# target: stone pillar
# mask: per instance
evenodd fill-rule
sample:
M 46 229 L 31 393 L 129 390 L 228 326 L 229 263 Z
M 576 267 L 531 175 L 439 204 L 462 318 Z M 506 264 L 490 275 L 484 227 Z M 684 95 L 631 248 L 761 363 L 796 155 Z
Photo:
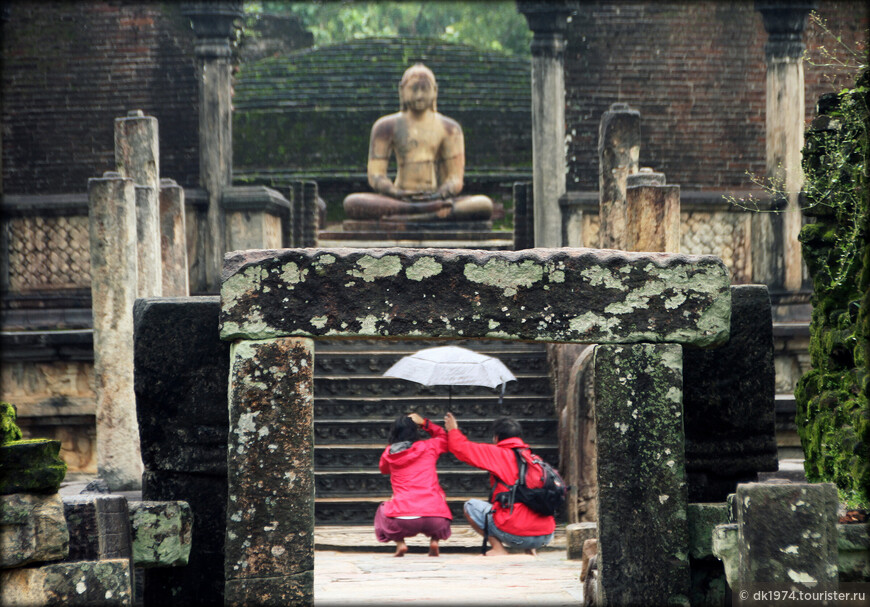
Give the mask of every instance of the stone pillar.
M 650 251 L 679 253 L 680 245 L 680 185 L 666 185 L 665 175 L 645 168 L 636 173 L 627 175 L 625 195 L 625 230 L 624 251 Z
M 159 208 L 160 236 L 162 266 L 162 295 L 166 297 L 184 297 L 189 295 L 189 284 L 185 216 L 185 204 L 184 189 L 171 179 L 160 179 Z
M 682 411 L 682 348 L 675 344 L 627 344 L 595 347 L 593 366 L 596 407 L 598 491 L 599 594 L 605 596 L 605 605 L 647 605 L 688 604 L 690 585 L 688 550 L 687 502 Z
M 235 20 L 243 16 L 242 2 L 204 2 L 187 2 L 182 5 L 182 12 L 190 18 L 196 37 L 195 51 L 198 64 L 199 86 L 199 121 L 200 185 L 208 192 L 209 202 L 207 217 L 208 228 L 207 237 L 202 244 L 202 256 L 207 289 L 211 292 L 219 291 L 223 256 L 226 250 L 225 235 L 225 219 L 221 203 L 222 189 L 231 184 L 232 176 L 231 52 L 230 43 L 234 34 Z
M 756 0 L 755 6 L 761 12 L 768 40 L 764 47 L 767 68 L 766 89 L 766 156 L 767 176 L 787 193 L 788 201 L 782 221 L 783 264 L 783 287 L 788 290 L 800 290 L 803 280 L 803 267 L 798 234 L 802 226 L 802 218 L 798 198 L 803 182 L 801 163 L 805 124 L 805 91 L 802 55 L 804 48 L 801 38 L 809 11 L 816 6 L 816 2 L 794 1 Z
M 737 511 L 739 566 L 738 583 L 741 588 L 751 589 L 765 583 L 776 584 L 775 588 L 819 592 L 836 589 L 838 581 L 838 561 L 836 520 L 838 497 L 835 485 L 831 483 L 807 484 L 772 484 L 750 483 L 737 486 L 735 503 Z
M 232 344 L 230 370 L 228 472 L 229 490 L 225 552 L 225 605 L 272 604 L 313 605 L 314 527 L 313 425 L 313 340 L 305 338 L 275 338 L 255 341 L 243 340 Z
M 159 150 L 158 123 L 155 117 L 147 116 L 140 110 L 129 111 L 127 117 L 115 119 L 114 127 L 115 160 L 117 170 L 122 176 L 133 180 L 137 187 L 135 195 L 138 260 L 138 297 L 161 296 L 161 278 L 160 228 L 158 203 L 159 173 Z
M 140 456 L 133 379 L 133 306 L 137 292 L 137 244 L 134 182 L 114 172 L 106 172 L 103 177 L 88 180 L 89 206 L 89 232 L 91 261 L 95 389 L 97 404 L 97 454 L 99 474 L 113 490 L 135 489 L 141 486 L 142 464 Z
M 265 249 L 282 248 L 285 219 L 291 212 L 291 203 L 275 190 L 262 186 L 225 187 L 222 199 L 222 204 L 226 219 L 226 242 L 228 250 Z
M 138 299 L 134 308 L 136 401 L 144 467 L 142 498 L 147 501 L 183 501 L 189 504 L 194 520 L 189 558 L 186 567 L 148 569 L 145 573 L 144 604 L 171 607 L 185 607 L 191 605 L 222 605 L 224 598 L 224 579 L 222 574 L 226 526 L 228 398 L 230 344 L 220 340 L 218 332 L 220 301 L 215 297 L 202 297 Z
M 567 18 L 574 10 L 565 2 L 517 2 L 518 10 L 523 13 L 534 36 L 531 44 L 532 58 L 532 117 L 534 212 L 534 247 L 561 247 L 561 216 L 559 200 L 566 192 L 566 170 L 564 59 L 565 40 L 564 35 L 567 25 Z
M 626 198 L 627 176 L 638 172 L 640 141 L 640 111 L 630 109 L 626 103 L 615 103 L 603 114 L 599 127 L 598 159 L 599 163 L 599 248 L 621 249 L 625 246 L 626 212 Z
M 518 182 L 513 184 L 514 224 L 514 250 L 518 250 L 534 248 L 534 221 L 533 198 L 533 188 L 531 183 L 525 182 Z

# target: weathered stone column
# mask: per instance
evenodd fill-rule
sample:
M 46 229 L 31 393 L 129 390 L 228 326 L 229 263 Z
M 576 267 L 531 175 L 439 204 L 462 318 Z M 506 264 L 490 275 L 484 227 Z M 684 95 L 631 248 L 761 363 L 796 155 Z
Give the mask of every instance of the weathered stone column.
M 237 341 L 231 346 L 230 370 L 228 470 L 229 482 L 225 552 L 225 605 L 278 604 L 313 605 L 314 527 L 313 427 L 313 339 L 284 337 L 274 339 Z
M 184 297 L 189 295 L 189 285 L 184 198 L 184 189 L 171 179 L 160 179 L 159 208 L 160 232 L 162 267 L 162 295 L 166 297 Z
M 565 2 L 518 2 L 518 11 L 523 13 L 534 36 L 531 46 L 532 56 L 532 117 L 534 212 L 534 247 L 561 247 L 561 216 L 559 200 L 566 190 L 565 114 L 564 59 L 565 40 L 564 35 L 568 17 L 574 10 Z
M 89 229 L 91 262 L 95 388 L 97 399 L 97 453 L 99 474 L 114 491 L 141 487 L 142 464 L 140 454 L 133 379 L 133 306 L 137 292 L 137 248 L 134 182 L 114 172 L 106 172 L 103 177 L 88 180 L 89 204 Z
M 190 18 L 196 37 L 195 51 L 198 63 L 199 85 L 199 122 L 200 184 L 208 192 L 209 202 L 207 217 L 208 229 L 207 238 L 201 243 L 207 289 L 213 293 L 219 290 L 223 255 L 226 251 L 225 234 L 225 218 L 221 203 L 222 190 L 232 182 L 231 51 L 230 43 L 234 33 L 234 21 L 243 16 L 242 2 L 189 2 L 182 5 L 182 12 Z
M 131 110 L 126 117 L 114 119 L 115 162 L 117 170 L 123 177 L 132 179 L 137 187 L 135 195 L 138 260 L 138 297 L 161 296 L 161 266 L 158 197 L 159 179 L 159 150 L 158 123 L 155 117 L 147 116 L 140 110 Z
M 755 6 L 761 12 L 768 40 L 764 47 L 767 68 L 766 89 L 766 154 L 767 176 L 787 192 L 788 201 L 782 221 L 783 255 L 783 286 L 788 290 L 799 290 L 802 284 L 803 268 L 798 234 L 802 226 L 802 214 L 797 199 L 803 183 L 801 156 L 804 140 L 805 118 L 805 91 L 802 55 L 804 48 L 801 38 L 809 11 L 816 6 L 815 2 L 800 1 L 792 2 L 756 0 Z
M 678 253 L 680 248 L 680 185 L 667 185 L 664 173 L 657 173 L 646 167 L 637 172 L 626 177 L 625 220 L 625 240 L 623 244 L 626 251 L 653 251 Z
M 682 348 L 675 344 L 627 344 L 595 347 L 593 367 L 596 400 L 599 548 L 598 561 L 600 586 L 598 596 L 604 595 L 607 605 L 647 605 L 688 604 L 690 577 L 688 553 L 687 496 L 682 409 Z
M 599 127 L 598 157 L 599 161 L 599 248 L 622 249 L 625 245 L 626 219 L 625 215 L 627 176 L 638 172 L 640 144 L 640 111 L 630 109 L 626 103 L 615 103 L 603 114 Z
M 838 559 L 836 517 L 838 502 L 836 487 L 831 483 L 807 484 L 772 484 L 751 483 L 738 485 L 735 500 L 738 527 L 739 587 L 748 589 L 766 583 L 777 583 L 776 588 L 818 592 L 835 589 L 838 581 Z

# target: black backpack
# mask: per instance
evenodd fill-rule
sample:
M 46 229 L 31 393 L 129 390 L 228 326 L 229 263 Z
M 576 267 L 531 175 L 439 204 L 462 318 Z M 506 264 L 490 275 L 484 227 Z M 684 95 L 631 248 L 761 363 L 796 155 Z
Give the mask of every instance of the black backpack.
M 532 462 L 538 465 L 542 472 L 542 486 L 537 488 L 531 488 L 526 485 L 527 463 L 520 453 L 521 448 L 513 448 L 517 461 L 519 472 L 517 480 L 508 490 L 495 495 L 494 499 L 505 508 L 509 508 L 512 514 L 514 502 L 519 501 L 537 513 L 546 516 L 555 516 L 563 507 L 567 497 L 568 487 L 556 470 L 537 456 L 532 453 Z

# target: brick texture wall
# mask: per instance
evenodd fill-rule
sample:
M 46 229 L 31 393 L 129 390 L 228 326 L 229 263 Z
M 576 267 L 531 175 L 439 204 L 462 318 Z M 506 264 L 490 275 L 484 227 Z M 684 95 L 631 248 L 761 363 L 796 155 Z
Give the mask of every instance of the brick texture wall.
M 192 31 L 188 20 L 180 14 L 180 3 L 82 2 L 36 2 L 23 0 L 6 3 L 2 34 L 2 100 L 3 194 L 84 192 L 89 178 L 114 169 L 113 119 L 139 108 L 159 119 L 161 175 L 194 187 L 198 180 L 197 89 Z
M 764 44 L 767 38 L 760 15 L 752 2 L 716 0 L 701 2 L 612 2 L 583 0 L 569 27 L 565 65 L 569 170 L 567 180 L 568 190 L 595 190 L 598 186 L 597 141 L 600 118 L 612 102 L 624 102 L 641 111 L 641 166 L 650 166 L 665 172 L 669 182 L 697 190 L 751 186 L 747 172 L 763 176 L 765 169 L 765 79 Z M 863 2 L 819 0 L 818 14 L 829 22 L 827 26 L 852 46 L 866 41 L 867 9 Z M 811 120 L 818 95 L 833 90 L 824 76 L 835 69 L 805 64 L 807 120 Z M 837 44 L 811 21 L 804 36 L 814 63 L 821 62 L 821 45 L 832 48 Z M 851 79 L 841 71 L 836 85 L 843 85 Z

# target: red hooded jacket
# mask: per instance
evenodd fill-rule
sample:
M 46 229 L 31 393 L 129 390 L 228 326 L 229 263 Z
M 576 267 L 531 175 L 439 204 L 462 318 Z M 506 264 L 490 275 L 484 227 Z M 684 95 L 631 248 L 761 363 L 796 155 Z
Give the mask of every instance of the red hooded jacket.
M 452 519 L 452 515 L 446 501 L 445 495 L 439 483 L 436 468 L 436 461 L 440 455 L 447 452 L 447 436 L 445 430 L 427 419 L 423 427 L 430 435 L 432 439 L 415 441 L 409 448 L 395 453 L 390 453 L 390 444 L 386 447 L 379 461 L 379 468 L 382 474 L 390 474 L 393 493 L 392 499 L 386 501 L 383 509 L 384 515 L 389 517 L 410 516 L 434 516 Z
M 448 431 L 448 449 L 461 461 L 490 472 L 490 486 L 495 488 L 493 495 L 509 490 L 511 485 L 516 482 L 519 472 L 513 448 L 523 448 L 522 454 L 529 464 L 531 470 L 530 448 L 522 439 L 515 437 L 502 440 L 496 444 L 476 443 L 468 440 L 459 428 Z M 553 516 L 540 515 L 520 502 L 515 502 L 512 515 L 509 508 L 505 508 L 495 501 L 494 505 L 493 521 L 500 530 L 513 535 L 522 536 L 532 536 L 547 535 L 555 531 L 555 520 Z M 542 486 L 540 480 L 535 474 L 527 474 L 526 480 L 530 487 Z

